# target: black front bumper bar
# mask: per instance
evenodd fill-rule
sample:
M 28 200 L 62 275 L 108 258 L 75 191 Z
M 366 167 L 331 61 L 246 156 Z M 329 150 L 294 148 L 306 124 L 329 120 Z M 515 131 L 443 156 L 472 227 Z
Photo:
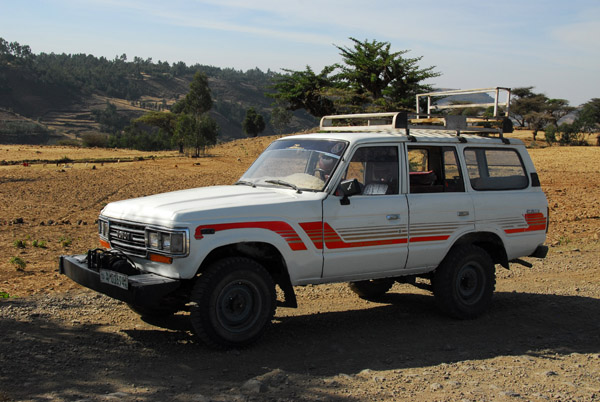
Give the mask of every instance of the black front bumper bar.
M 81 285 L 116 299 L 138 306 L 156 307 L 161 305 L 166 296 L 178 289 L 181 284 L 180 280 L 167 278 L 154 274 L 146 274 L 132 275 L 128 276 L 128 289 L 124 289 L 113 285 L 101 282 L 99 271 L 89 268 L 86 259 L 87 255 L 66 255 L 60 256 L 59 265 L 59 272 Z

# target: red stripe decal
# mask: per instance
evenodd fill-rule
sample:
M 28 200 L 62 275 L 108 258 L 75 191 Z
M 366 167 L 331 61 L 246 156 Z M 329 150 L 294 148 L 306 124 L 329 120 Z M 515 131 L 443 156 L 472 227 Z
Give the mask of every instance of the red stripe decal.
M 546 230 L 546 217 L 541 213 L 533 213 L 529 214 L 525 214 L 524 217 L 529 227 L 523 228 L 507 229 L 504 231 L 508 234 L 519 233 L 534 231 L 541 231 Z
M 442 241 L 446 240 L 451 236 L 447 235 L 443 235 L 441 236 L 431 236 L 415 237 L 411 237 L 410 240 L 411 243 L 416 242 L 421 242 L 438 241 Z
M 220 231 L 238 229 L 245 229 L 249 228 L 254 229 L 263 229 L 275 232 L 285 240 L 293 251 L 299 251 L 307 249 L 304 243 L 300 238 L 295 230 L 287 223 L 279 221 L 264 221 L 260 222 L 246 222 L 198 226 L 195 231 L 195 238 L 199 240 L 203 238 L 202 229 L 210 229 L 216 232 Z
M 403 238 L 379 240 L 350 242 L 345 242 L 328 223 L 314 222 L 308 222 L 300 224 L 311 240 L 317 249 L 323 249 L 323 243 L 327 249 L 339 249 L 365 247 L 369 247 L 385 245 L 400 244 L 407 243 L 407 239 Z

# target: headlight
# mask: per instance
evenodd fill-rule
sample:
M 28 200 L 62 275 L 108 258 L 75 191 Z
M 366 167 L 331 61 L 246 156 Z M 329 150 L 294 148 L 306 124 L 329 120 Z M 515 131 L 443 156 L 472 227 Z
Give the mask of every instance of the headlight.
M 99 236 L 104 239 L 108 239 L 109 233 L 109 226 L 108 221 L 99 218 L 98 223 L 98 228 Z
M 149 250 L 161 252 L 162 254 L 180 256 L 187 254 L 188 237 L 187 230 L 176 230 L 170 231 L 154 228 L 146 228 L 146 245 Z

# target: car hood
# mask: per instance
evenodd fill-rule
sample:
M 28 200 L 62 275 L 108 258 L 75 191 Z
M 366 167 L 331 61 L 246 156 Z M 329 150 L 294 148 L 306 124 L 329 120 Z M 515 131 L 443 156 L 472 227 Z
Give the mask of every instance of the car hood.
M 264 187 L 253 187 L 242 185 L 216 186 L 184 190 L 119 201 L 110 203 L 102 210 L 101 215 L 109 218 L 142 223 L 173 227 L 184 225 L 202 220 L 212 220 L 229 219 L 239 217 L 264 216 L 277 216 L 282 214 L 277 212 L 279 205 L 311 200 L 317 200 L 325 197 L 325 193 L 305 192 L 298 193 L 294 190 Z

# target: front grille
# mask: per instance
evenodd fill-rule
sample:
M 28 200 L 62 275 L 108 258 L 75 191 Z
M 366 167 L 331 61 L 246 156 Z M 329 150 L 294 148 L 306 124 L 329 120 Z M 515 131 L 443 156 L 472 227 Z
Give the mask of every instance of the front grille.
M 109 241 L 112 248 L 122 251 L 126 253 L 141 257 L 146 257 L 145 230 L 145 226 L 143 225 L 110 220 L 109 223 Z

